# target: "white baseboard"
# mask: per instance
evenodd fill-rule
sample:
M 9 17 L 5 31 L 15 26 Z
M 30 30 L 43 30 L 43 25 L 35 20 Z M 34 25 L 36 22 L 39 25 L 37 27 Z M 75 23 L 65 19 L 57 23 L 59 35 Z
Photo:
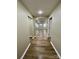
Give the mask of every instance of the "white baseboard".
M 20 59 L 24 59 L 23 58 L 27 51 L 31 44 L 30 42 L 22 55 Z
M 56 52 L 59 58 L 60 59 L 61 58 L 60 55 L 52 42 L 50 40 L 50 42 L 52 46 Z

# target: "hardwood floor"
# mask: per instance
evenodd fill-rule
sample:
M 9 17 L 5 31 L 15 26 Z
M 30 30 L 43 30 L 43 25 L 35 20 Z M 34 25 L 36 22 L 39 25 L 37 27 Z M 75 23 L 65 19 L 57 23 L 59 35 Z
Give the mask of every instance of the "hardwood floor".
M 31 45 L 25 55 L 23 59 L 59 59 L 59 58 L 56 53 L 54 49 L 53 49 L 51 44 L 50 44 L 49 40 L 41 39 L 34 39 L 31 41 Z

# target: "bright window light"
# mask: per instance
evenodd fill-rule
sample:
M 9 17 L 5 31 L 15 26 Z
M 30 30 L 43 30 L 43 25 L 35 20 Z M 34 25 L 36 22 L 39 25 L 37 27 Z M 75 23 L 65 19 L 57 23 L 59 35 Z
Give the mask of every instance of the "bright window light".
M 37 23 L 35 23 L 35 26 L 38 28 L 39 27 Z

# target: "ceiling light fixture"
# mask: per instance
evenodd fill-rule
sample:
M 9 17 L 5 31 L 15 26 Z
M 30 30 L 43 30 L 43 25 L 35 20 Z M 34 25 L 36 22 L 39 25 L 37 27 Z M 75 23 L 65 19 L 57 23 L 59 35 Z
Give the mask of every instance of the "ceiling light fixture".
M 46 23 L 42 26 L 46 27 Z
M 39 14 L 41 15 L 43 12 L 44 11 L 39 10 L 38 13 Z

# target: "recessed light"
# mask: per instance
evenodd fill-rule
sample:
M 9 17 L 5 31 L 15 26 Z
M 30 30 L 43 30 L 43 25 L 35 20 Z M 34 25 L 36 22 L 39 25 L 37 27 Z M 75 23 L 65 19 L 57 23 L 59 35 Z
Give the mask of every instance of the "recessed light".
M 43 12 L 44 11 L 40 10 L 39 9 L 38 14 L 42 14 Z

